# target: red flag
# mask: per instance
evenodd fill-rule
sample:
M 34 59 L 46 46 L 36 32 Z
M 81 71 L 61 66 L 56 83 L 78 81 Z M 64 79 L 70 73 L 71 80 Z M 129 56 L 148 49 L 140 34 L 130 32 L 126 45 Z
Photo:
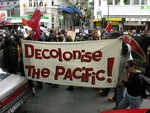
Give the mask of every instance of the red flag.
M 136 40 L 129 35 L 126 35 L 122 36 L 124 43 L 129 44 L 131 46 L 133 54 L 132 52 L 132 56 L 133 56 L 135 60 L 142 61 L 144 61 L 145 63 L 146 57 L 143 50 L 142 49 Z
M 106 31 L 110 32 L 111 28 L 112 30 L 112 26 L 111 22 L 109 22 L 105 29 L 106 29 Z
M 109 110 L 101 112 L 102 113 L 149 113 L 150 109 L 149 111 L 149 108 L 142 108 L 138 109 L 129 109 L 115 110 Z
M 40 8 L 37 8 L 31 18 L 27 21 L 27 25 L 32 28 L 32 29 L 34 32 L 33 36 L 33 40 L 37 40 L 40 36 L 40 25 L 41 13 L 39 9 Z
M 23 24 L 27 26 L 28 26 L 27 23 L 28 21 L 24 18 L 22 18 L 22 24 Z

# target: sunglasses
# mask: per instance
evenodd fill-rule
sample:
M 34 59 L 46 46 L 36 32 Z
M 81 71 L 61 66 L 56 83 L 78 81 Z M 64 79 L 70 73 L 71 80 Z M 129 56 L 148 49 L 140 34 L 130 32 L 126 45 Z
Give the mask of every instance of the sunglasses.
M 126 69 L 131 68 L 129 66 L 125 66 Z

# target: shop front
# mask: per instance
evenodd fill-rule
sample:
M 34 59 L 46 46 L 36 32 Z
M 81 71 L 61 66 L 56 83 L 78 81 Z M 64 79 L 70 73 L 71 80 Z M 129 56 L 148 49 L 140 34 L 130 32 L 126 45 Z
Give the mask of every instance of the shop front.
M 124 29 L 127 30 L 131 30 L 133 29 L 138 30 L 136 29 L 140 30 L 144 30 L 149 28 L 148 27 L 149 19 L 145 18 L 126 18 L 126 20 L 124 24 Z
M 104 19 L 103 24 L 104 26 L 108 26 L 107 25 L 110 21 L 112 25 L 115 30 L 119 30 L 119 25 L 124 23 L 124 18 L 104 18 L 103 21 Z
M 93 20 L 94 26 L 94 28 L 100 29 L 102 27 L 102 23 L 101 19 L 95 19 Z
M 19 17 L 15 16 L 17 17 L 11 17 L 10 19 L 10 23 L 14 23 L 19 25 L 22 24 L 22 18 L 28 19 L 27 20 L 31 18 L 31 16 L 23 16 Z M 47 24 L 49 21 L 49 17 L 45 16 L 41 16 L 41 21 L 40 22 L 42 26 L 43 24 L 43 26 Z
M 93 21 L 96 29 L 97 28 L 105 28 L 110 21 L 114 29 L 119 30 L 119 26 L 122 26 L 125 21 L 125 19 L 123 18 L 104 18 L 100 19 L 94 19 Z

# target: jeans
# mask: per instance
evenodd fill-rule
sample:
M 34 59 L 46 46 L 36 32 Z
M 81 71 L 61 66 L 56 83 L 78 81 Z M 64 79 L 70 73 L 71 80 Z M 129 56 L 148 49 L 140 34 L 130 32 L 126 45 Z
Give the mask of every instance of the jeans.
M 118 105 L 125 96 L 126 92 L 126 89 L 123 85 L 117 88 L 116 89 L 116 108 Z
M 125 97 L 124 97 L 117 107 L 117 109 L 125 109 L 129 107 L 129 105 L 131 109 L 138 109 L 141 105 L 143 101 L 143 98 L 141 96 L 135 97 L 132 96 L 127 93 L 126 93 Z

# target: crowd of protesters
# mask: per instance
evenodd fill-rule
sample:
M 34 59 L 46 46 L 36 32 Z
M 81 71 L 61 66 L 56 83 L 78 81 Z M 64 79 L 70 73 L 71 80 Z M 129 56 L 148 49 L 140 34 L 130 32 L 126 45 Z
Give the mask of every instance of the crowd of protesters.
M 24 29 L 22 25 L 20 28 L 21 29 L 12 30 L 8 30 L 4 29 L 0 30 L 0 44 L 1 42 L 0 49 L 1 50 L 0 54 L 3 54 L 3 56 L 1 59 L 0 66 L 5 70 L 11 73 L 18 74 L 16 73 L 20 72 L 22 76 L 26 76 L 25 75 L 23 67 L 23 62 L 21 48 L 21 43 L 20 39 L 28 40 L 32 40 L 33 31 L 32 30 Z M 86 29 L 80 29 L 79 27 L 75 27 L 73 30 L 75 33 L 75 38 L 74 38 L 67 34 L 70 30 L 68 29 L 52 30 L 54 29 L 47 29 L 48 32 L 49 30 L 49 34 L 46 33 L 41 30 L 40 36 L 37 41 L 54 42 L 65 42 L 82 41 L 99 40 L 108 39 L 110 33 L 115 32 L 114 28 L 110 29 L 110 32 L 107 32 L 106 29 L 99 30 L 95 29 L 94 30 Z M 120 32 L 123 34 L 126 34 L 134 36 L 143 36 L 150 37 L 150 33 L 146 30 L 142 31 L 138 30 L 128 30 L 124 31 L 117 31 Z M 35 86 L 32 80 L 29 80 L 29 84 L 32 89 L 32 91 L 33 95 L 36 95 Z M 43 87 L 42 82 L 37 82 L 38 86 L 38 88 L 42 89 Z M 74 90 L 74 86 L 69 86 L 67 89 L 67 90 L 72 91 Z M 49 84 L 52 85 L 54 87 L 59 87 L 59 85 L 55 84 Z M 115 100 L 116 99 L 112 100 L 115 101 Z

